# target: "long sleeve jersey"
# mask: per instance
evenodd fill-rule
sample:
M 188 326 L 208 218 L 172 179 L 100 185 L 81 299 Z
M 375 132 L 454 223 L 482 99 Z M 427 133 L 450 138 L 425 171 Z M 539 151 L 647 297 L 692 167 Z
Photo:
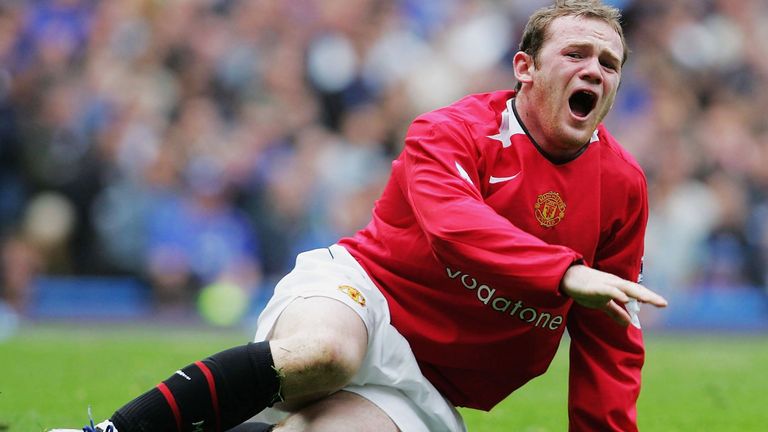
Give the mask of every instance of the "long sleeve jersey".
M 644 173 L 601 124 L 584 150 L 570 161 L 556 161 L 546 155 L 529 135 L 515 113 L 513 90 L 469 96 L 451 105 L 418 117 L 409 128 L 403 152 L 393 163 L 391 178 L 374 208 L 371 222 L 355 235 L 340 241 L 366 270 L 388 300 L 393 325 L 408 340 L 424 374 L 454 405 L 488 410 L 531 379 L 545 372 L 554 357 L 566 328 L 570 336 L 569 414 L 571 430 L 636 430 L 636 411 L 644 352 L 640 329 L 617 325 L 601 311 L 584 308 L 558 291 L 564 271 L 577 261 L 632 281 L 639 279 L 647 214 L 647 193 Z

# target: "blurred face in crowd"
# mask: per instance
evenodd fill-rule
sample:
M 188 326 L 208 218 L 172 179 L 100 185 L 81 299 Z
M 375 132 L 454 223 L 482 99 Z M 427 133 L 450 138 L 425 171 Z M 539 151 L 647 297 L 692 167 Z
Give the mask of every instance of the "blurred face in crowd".
M 575 16 L 563 16 L 553 20 L 547 30 L 547 37 L 536 58 L 524 52 L 518 52 L 514 59 L 515 75 L 522 85 L 516 101 L 517 109 L 530 133 L 540 146 L 554 157 L 567 157 L 573 155 L 590 140 L 592 134 L 611 108 L 620 82 L 622 61 L 624 53 L 621 37 L 611 25 L 601 19 Z

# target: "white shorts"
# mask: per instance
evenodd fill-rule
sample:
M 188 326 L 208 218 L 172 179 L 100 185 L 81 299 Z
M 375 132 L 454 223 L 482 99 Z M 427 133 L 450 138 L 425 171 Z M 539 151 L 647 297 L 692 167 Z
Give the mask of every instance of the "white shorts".
M 320 296 L 341 301 L 357 313 L 365 324 L 368 334 L 368 349 L 361 368 L 344 390 L 355 393 L 367 399 L 383 410 L 403 432 L 465 432 L 466 427 L 459 413 L 421 373 L 413 353 L 407 341 L 390 323 L 389 309 L 385 298 L 358 263 L 345 248 L 339 245 L 334 245 L 329 248 L 318 249 L 298 254 L 295 268 L 276 285 L 274 294 L 258 319 L 255 341 L 268 340 L 279 316 L 294 299 Z M 257 417 L 263 421 L 278 422 L 288 414 L 271 407 Z

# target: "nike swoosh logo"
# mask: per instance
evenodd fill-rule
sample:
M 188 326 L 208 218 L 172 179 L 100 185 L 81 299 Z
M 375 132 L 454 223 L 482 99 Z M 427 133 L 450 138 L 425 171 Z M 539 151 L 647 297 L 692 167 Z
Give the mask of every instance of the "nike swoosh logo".
M 181 376 L 189 381 L 191 381 L 191 378 L 186 374 L 182 371 L 180 370 L 178 370 L 174 373 Z
M 470 177 L 464 168 L 456 161 L 455 160 L 455 165 L 459 173 L 460 177 L 467 181 L 470 184 L 474 186 L 474 185 Z
M 522 172 L 523 171 L 521 171 L 516 174 L 512 176 L 506 177 L 500 177 L 490 176 L 489 183 L 491 184 L 495 184 L 504 182 L 512 180 L 518 177 Z

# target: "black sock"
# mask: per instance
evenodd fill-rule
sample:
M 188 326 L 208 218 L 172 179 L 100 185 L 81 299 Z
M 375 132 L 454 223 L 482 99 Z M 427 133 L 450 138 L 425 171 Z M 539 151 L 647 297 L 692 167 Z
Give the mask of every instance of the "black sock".
M 220 352 L 202 361 L 196 362 L 177 372 L 154 388 L 130 402 L 114 413 L 111 419 L 119 432 L 223 432 L 240 424 L 280 400 L 280 377 L 274 366 L 269 343 L 265 342 L 251 343 Z

